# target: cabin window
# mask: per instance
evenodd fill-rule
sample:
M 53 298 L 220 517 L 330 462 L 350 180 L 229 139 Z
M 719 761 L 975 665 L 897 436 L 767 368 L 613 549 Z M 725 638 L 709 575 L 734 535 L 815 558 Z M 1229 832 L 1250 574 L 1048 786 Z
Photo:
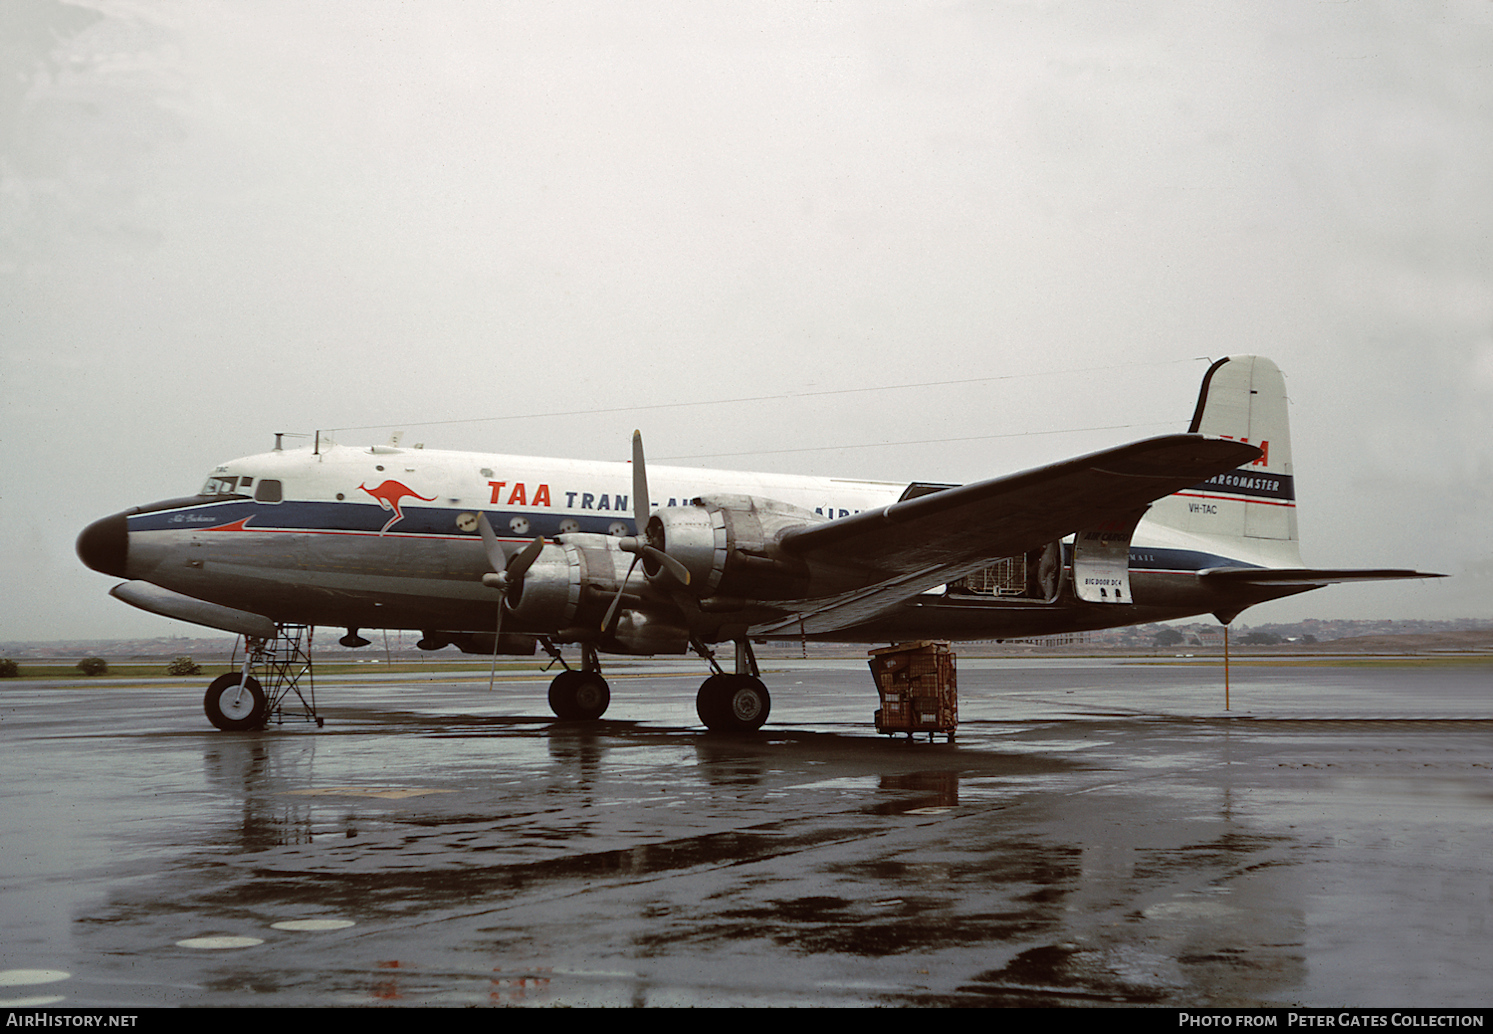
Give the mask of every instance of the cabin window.
M 256 501 L 260 502 L 275 503 L 282 501 L 282 481 L 271 479 L 260 479 L 254 495 Z

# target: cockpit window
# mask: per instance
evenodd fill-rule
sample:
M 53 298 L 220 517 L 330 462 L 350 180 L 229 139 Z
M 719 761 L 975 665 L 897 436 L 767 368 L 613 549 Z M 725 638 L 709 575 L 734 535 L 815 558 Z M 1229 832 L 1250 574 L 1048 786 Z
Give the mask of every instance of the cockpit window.
M 235 496 L 242 498 L 250 494 L 252 488 L 254 498 L 260 502 L 281 502 L 283 497 L 282 482 L 272 479 L 260 479 L 256 487 L 253 476 L 243 476 L 215 474 L 208 478 L 199 494 L 205 496 Z
M 208 478 L 199 494 L 210 496 L 227 495 L 234 494 L 239 480 L 236 476 L 229 476 L 215 475 Z

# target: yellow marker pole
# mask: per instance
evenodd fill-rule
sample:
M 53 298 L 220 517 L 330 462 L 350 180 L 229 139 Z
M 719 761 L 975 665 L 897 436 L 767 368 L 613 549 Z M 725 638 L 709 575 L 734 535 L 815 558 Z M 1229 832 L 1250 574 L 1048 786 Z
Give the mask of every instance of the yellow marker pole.
M 1225 709 L 1227 712 L 1230 708 L 1230 664 L 1229 641 L 1229 625 L 1225 625 L 1223 630 L 1224 640 L 1225 682 Z

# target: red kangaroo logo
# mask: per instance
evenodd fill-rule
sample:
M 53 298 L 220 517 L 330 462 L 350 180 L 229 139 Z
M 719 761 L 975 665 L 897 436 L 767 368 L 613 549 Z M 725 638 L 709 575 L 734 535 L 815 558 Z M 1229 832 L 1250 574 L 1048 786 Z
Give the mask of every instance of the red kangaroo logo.
M 382 509 L 393 512 L 394 516 L 380 529 L 380 536 L 403 518 L 400 501 L 407 497 L 427 501 L 433 501 L 435 497 L 426 497 L 420 496 L 406 485 L 393 480 L 386 480 L 374 489 L 370 489 L 364 484 L 358 487 L 377 500 Z

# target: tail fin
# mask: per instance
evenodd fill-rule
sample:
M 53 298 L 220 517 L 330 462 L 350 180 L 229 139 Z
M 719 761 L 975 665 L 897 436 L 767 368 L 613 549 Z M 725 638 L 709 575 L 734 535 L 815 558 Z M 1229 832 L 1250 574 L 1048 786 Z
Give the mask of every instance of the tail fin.
M 1243 441 L 1261 448 L 1263 455 L 1254 462 L 1157 501 L 1146 516 L 1146 523 L 1217 544 L 1219 553 L 1273 567 L 1301 565 L 1285 384 L 1277 365 L 1262 356 L 1236 356 L 1217 361 L 1205 374 L 1189 431 Z

